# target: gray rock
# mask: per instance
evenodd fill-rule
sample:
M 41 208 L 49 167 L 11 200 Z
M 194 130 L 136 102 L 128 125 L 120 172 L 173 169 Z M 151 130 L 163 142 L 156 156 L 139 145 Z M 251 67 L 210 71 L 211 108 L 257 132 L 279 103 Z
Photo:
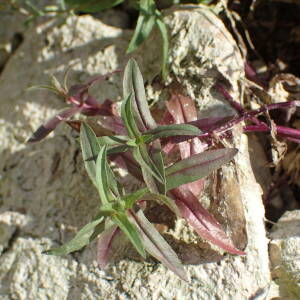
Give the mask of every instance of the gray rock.
M 279 286 L 281 295 L 282 295 L 291 299 L 299 299 L 300 293 L 300 210 L 295 210 L 293 211 L 287 211 L 274 226 L 270 236 L 271 241 L 269 247 L 270 259 L 272 271 L 272 277 Z
M 94 216 L 98 203 L 97 195 L 84 170 L 78 145 L 74 138 L 74 132 L 63 124 L 42 143 L 26 146 L 25 141 L 41 123 L 65 105 L 46 91 L 25 93 L 29 86 L 47 83 L 50 73 L 62 80 L 64 71 L 72 65 L 68 82 L 76 83 L 99 73 L 103 74 L 123 67 L 129 59 L 123 54 L 132 32 L 107 26 L 89 16 L 69 17 L 64 24 L 56 24 L 54 20 L 46 22 L 26 33 L 24 42 L 7 64 L 0 81 L 1 98 L 0 133 L 2 138 L 0 167 L 1 173 L 1 221 L 19 231 L 12 238 L 8 235 L 5 252 L 0 256 L 0 294 L 3 299 L 171 299 L 258 299 L 267 292 L 270 282 L 267 245 L 263 221 L 264 209 L 261 200 L 261 190 L 254 177 L 250 166 L 246 136 L 237 134 L 233 144 L 240 149 L 233 163 L 221 169 L 227 180 L 223 188 L 225 195 L 220 200 L 220 210 L 215 210 L 225 229 L 239 246 L 246 246 L 247 255 L 243 257 L 226 256 L 218 262 L 210 263 L 206 255 L 200 265 L 201 249 L 196 247 L 196 259 L 193 265 L 184 260 L 190 283 L 183 282 L 163 266 L 152 261 L 143 262 L 133 259 L 126 253 L 105 272 L 98 268 L 95 261 L 95 244 L 67 257 L 52 257 L 42 254 L 43 250 L 69 240 L 79 228 Z M 224 99 L 211 88 L 216 77 L 221 78 L 231 87 L 235 96 L 239 97 L 237 82 L 239 76 L 243 76 L 243 63 L 232 38 L 223 25 L 211 12 L 189 7 L 167 12 L 166 20 L 170 28 L 171 49 L 169 58 L 171 74 L 169 82 L 176 80 L 180 82 L 200 105 L 200 115 L 224 115 L 232 113 Z M 149 83 L 159 72 L 161 45 L 155 31 L 150 40 L 134 54 L 138 61 Z M 121 92 L 120 75 L 115 75 L 109 80 L 98 85 L 95 94 L 101 100 L 108 98 L 120 100 Z M 147 86 L 148 97 L 155 100 L 164 95 L 163 90 Z M 173 236 L 181 238 L 186 227 L 180 219 L 176 224 Z M 183 243 L 184 247 L 178 252 L 183 259 L 189 245 Z

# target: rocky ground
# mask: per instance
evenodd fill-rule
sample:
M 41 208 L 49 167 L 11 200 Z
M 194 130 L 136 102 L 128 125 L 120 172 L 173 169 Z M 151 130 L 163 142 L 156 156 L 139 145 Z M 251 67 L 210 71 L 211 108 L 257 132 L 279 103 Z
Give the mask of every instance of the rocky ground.
M 153 260 L 141 261 L 128 249 L 105 271 L 99 269 L 95 260 L 95 243 L 67 257 L 49 256 L 41 253 L 50 246 L 62 244 L 73 237 L 75 232 L 91 219 L 97 206 L 97 194 L 85 173 L 76 133 L 66 125 L 62 125 L 44 141 L 37 144 L 27 145 L 26 141 L 37 127 L 46 119 L 65 106 L 65 104 L 48 91 L 26 91 L 29 87 L 49 82 L 49 76 L 54 75 L 61 81 L 66 70 L 70 66 L 69 83 L 75 83 L 85 80 L 97 74 L 104 74 L 124 67 L 129 58 L 124 52 L 132 34 L 128 14 L 111 11 L 96 18 L 90 15 L 70 16 L 65 20 L 58 18 L 43 18 L 27 29 L 21 25 L 23 20 L 18 14 L 1 17 L 0 36 L 1 51 L 0 62 L 2 70 L 0 76 L 1 105 L 0 114 L 1 150 L 0 171 L 0 291 L 1 299 L 164 299 L 222 299 L 226 300 L 255 299 L 300 299 L 300 217 L 297 199 L 297 177 L 294 169 L 288 173 L 295 181 L 285 189 L 279 188 L 275 196 L 266 199 L 272 176 L 291 169 L 290 165 L 298 158 L 270 170 L 268 164 L 271 159 L 261 136 L 245 135 L 237 128 L 233 144 L 240 150 L 234 162 L 223 168 L 221 207 L 224 218 L 222 225 L 238 246 L 245 248 L 246 256 L 215 255 L 200 241 L 190 244 L 194 237 L 181 220 L 177 221 L 173 230 L 168 234 L 185 266 L 189 279 L 188 283 L 182 281 L 162 265 Z M 200 116 L 224 116 L 232 114 L 232 109 L 224 98 L 212 88 L 216 78 L 224 80 L 235 99 L 241 99 L 243 91 L 240 84 L 247 81 L 244 70 L 245 59 L 242 46 L 236 35 L 228 30 L 220 19 L 208 9 L 188 5 L 166 10 L 164 19 L 169 29 L 170 51 L 169 55 L 170 73 L 167 84 L 177 81 L 198 104 Z M 165 97 L 166 88 L 160 83 L 161 41 L 158 32 L 154 31 L 149 39 L 132 55 L 137 59 L 145 79 L 147 95 L 154 102 Z M 98 99 L 121 100 L 121 75 L 117 74 L 99 85 L 93 92 Z M 294 209 L 285 213 L 271 230 L 266 230 L 265 209 L 269 219 L 275 221 L 288 209 Z M 278 97 L 286 94 L 276 89 L 283 81 L 273 83 L 273 91 Z M 299 148 L 289 145 L 287 158 Z M 254 66 L 261 62 L 252 53 Z M 292 68 L 287 68 L 280 72 L 293 72 Z M 276 76 L 276 62 L 272 70 Z M 124 182 L 129 185 L 133 184 L 130 179 Z M 265 70 L 262 65 L 261 79 Z

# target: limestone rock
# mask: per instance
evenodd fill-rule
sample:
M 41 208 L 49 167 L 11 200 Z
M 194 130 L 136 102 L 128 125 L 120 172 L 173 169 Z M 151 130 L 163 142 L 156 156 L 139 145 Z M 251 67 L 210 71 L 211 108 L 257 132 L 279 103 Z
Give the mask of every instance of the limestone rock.
M 282 294 L 291 299 L 299 299 L 300 291 L 300 210 L 295 210 L 293 211 L 287 211 L 276 224 L 270 235 L 270 239 L 271 239 L 269 247 L 270 257 L 272 272 L 272 277 L 279 286 Z
M 47 83 L 51 73 L 61 80 L 67 67 L 72 66 L 68 82 L 74 84 L 98 74 L 102 74 L 124 67 L 128 59 L 124 53 L 132 32 L 107 26 L 89 16 L 69 17 L 63 25 L 53 21 L 47 21 L 27 32 L 21 45 L 6 66 L 0 80 L 1 100 L 0 122 L 1 152 L 0 170 L 1 210 L 0 220 L 13 229 L 6 237 L 5 250 L 0 257 L 0 294 L 2 299 L 126 299 L 231 299 L 258 299 L 267 292 L 270 283 L 267 244 L 263 221 L 264 211 L 261 199 L 261 191 L 253 175 L 249 160 L 246 135 L 238 135 L 234 142 L 240 150 L 234 162 L 223 170 L 235 183 L 237 207 L 242 210 L 244 231 L 247 237 L 246 257 L 225 256 L 220 262 L 185 263 L 190 282 L 186 284 L 160 264 L 130 259 L 127 253 L 104 272 L 97 267 L 95 261 L 95 243 L 67 257 L 47 257 L 41 252 L 51 245 L 60 244 L 70 239 L 78 229 L 93 217 L 98 203 L 97 194 L 85 173 L 79 148 L 73 131 L 63 124 L 42 143 L 26 146 L 25 141 L 41 123 L 65 105 L 46 91 L 25 93 L 29 86 Z M 232 112 L 225 100 L 212 89 L 214 79 L 208 76 L 216 76 L 226 81 L 238 98 L 237 80 L 243 73 L 243 63 L 230 35 L 217 17 L 209 11 L 189 6 L 169 11 L 165 19 L 170 28 L 171 51 L 170 56 L 171 82 L 176 78 L 199 104 L 201 115 L 225 115 Z M 150 82 L 159 72 L 161 46 L 158 38 L 154 33 L 150 40 L 134 54 L 138 60 L 145 78 Z M 94 94 L 102 101 L 107 98 L 121 100 L 121 75 L 115 75 L 109 80 L 97 85 Z M 147 90 L 150 100 L 163 94 L 148 86 Z M 221 199 L 225 210 L 230 211 L 231 207 L 226 201 L 235 197 L 233 193 L 230 198 Z M 229 224 L 223 224 L 229 233 L 235 234 Z M 232 54 L 231 59 L 227 57 L 228 52 Z

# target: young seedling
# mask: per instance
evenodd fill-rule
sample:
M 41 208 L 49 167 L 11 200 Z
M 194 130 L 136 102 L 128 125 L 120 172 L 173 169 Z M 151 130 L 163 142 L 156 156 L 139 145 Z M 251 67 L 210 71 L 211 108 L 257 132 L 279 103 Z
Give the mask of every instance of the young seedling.
M 98 81 L 104 80 L 113 74 L 120 71 L 116 71 L 109 74 L 98 76 L 90 80 L 86 83 L 82 84 L 77 84 L 72 86 L 68 89 L 66 81 L 67 77 L 67 72 L 64 79 L 64 86 L 62 87 L 61 85 L 53 75 L 52 80 L 52 85 L 43 85 L 30 88 L 33 89 L 47 89 L 55 93 L 60 97 L 64 99 L 71 107 L 63 110 L 59 113 L 52 117 L 39 127 L 28 140 L 29 144 L 30 143 L 38 142 L 44 138 L 58 126 L 62 121 L 67 121 L 76 114 L 80 113 L 87 116 L 96 115 L 109 115 L 111 112 L 111 100 L 106 100 L 102 105 L 93 97 L 89 93 L 89 88 Z

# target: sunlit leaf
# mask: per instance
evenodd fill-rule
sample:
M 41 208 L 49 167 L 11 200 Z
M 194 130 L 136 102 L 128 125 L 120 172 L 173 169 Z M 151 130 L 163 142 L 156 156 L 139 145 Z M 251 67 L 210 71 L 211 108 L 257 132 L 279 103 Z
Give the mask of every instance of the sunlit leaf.
M 218 169 L 220 167 L 224 164 L 227 163 L 237 154 L 238 150 L 234 148 L 226 148 L 224 149 L 220 149 L 208 151 L 198 154 L 192 156 L 188 158 L 182 160 L 174 164 L 166 169 L 167 189 L 168 190 L 175 188 L 183 184 L 195 181 L 208 175 L 214 170 Z
M 126 66 L 124 73 L 123 86 L 123 93 L 126 98 L 131 92 L 133 95 L 133 108 L 136 113 L 137 123 L 141 131 L 144 131 L 148 129 L 152 129 L 156 127 L 156 123 L 151 115 L 146 97 L 143 78 L 137 63 L 134 59 L 130 59 Z
M 104 219 L 105 218 L 101 217 L 86 225 L 76 234 L 74 238 L 61 247 L 55 248 L 49 250 L 44 252 L 45 254 L 56 255 L 65 255 L 72 252 L 79 250 L 88 244 L 92 241 L 92 237 L 94 238 L 104 230 Z

